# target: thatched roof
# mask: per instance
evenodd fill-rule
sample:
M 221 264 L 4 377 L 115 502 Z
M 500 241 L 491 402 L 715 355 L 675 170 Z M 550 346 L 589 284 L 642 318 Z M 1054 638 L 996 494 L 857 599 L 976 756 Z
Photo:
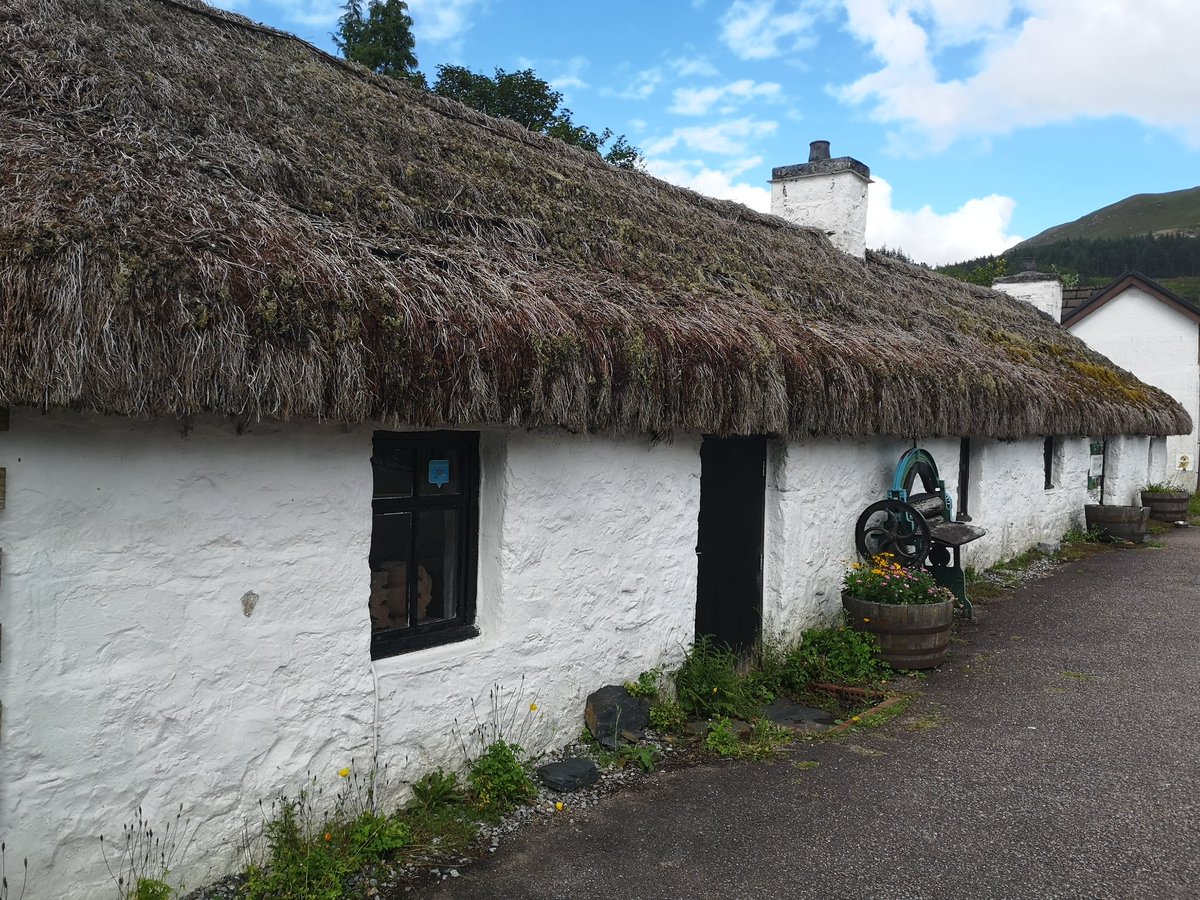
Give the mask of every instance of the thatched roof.
M 83 408 L 140 416 L 182 415 L 205 411 L 252 417 L 312 417 L 350 422 L 553 425 L 583 431 L 908 435 L 1187 432 L 1188 416 L 1172 399 L 1119 370 L 1025 304 L 886 258 L 848 259 L 816 233 L 605 164 L 592 156 L 343 63 L 291 37 L 179 0 L 10 0 L 0 14 L 0 403 Z

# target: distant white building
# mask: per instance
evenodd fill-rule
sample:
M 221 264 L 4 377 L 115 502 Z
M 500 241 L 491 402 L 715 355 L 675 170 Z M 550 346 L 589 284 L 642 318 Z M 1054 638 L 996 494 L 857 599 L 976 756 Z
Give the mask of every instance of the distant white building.
M 1177 400 L 1190 414 L 1194 426 L 1190 433 L 1156 438 L 1151 443 L 1149 463 L 1153 481 L 1171 483 L 1194 493 L 1197 487 L 1198 424 L 1200 420 L 1200 307 L 1145 276 L 1133 271 L 1104 287 L 1074 309 L 1064 311 L 1063 325 L 1077 337 L 1146 383 L 1160 388 Z
M 1094 291 L 1073 290 L 1065 295 L 1057 275 L 1029 271 L 997 280 L 994 287 L 1028 302 L 1057 320 L 1079 339 L 1143 381 L 1172 395 L 1190 414 L 1194 427 L 1189 433 L 1154 438 L 1148 449 L 1149 482 L 1173 484 L 1194 493 L 1197 486 L 1198 433 L 1195 423 L 1200 422 L 1200 307 L 1144 275 L 1133 271 Z M 1109 502 L 1135 503 L 1136 498 L 1105 495 Z

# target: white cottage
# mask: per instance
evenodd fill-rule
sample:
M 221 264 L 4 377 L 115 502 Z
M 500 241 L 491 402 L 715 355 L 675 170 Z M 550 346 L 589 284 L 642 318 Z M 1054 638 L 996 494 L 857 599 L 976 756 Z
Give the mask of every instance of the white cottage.
M 1178 401 L 1195 424 L 1200 418 L 1200 307 L 1139 272 L 1130 272 L 1098 289 L 1073 289 L 1067 294 L 1056 274 L 1028 271 L 997 280 L 995 288 L 1027 301 L 1056 320 L 1086 344 L 1148 384 L 1158 387 Z M 1194 493 L 1197 487 L 1196 463 L 1200 436 L 1194 426 L 1190 432 L 1153 438 L 1148 449 L 1148 482 L 1169 483 Z M 1120 492 L 1105 491 L 1106 503 L 1137 503 L 1137 483 Z
M 1199 448 L 1195 423 L 1200 420 L 1200 307 L 1138 272 L 1131 272 L 1098 290 L 1077 307 L 1063 310 L 1063 325 L 1076 336 L 1148 384 L 1154 385 L 1175 398 L 1191 416 L 1194 428 L 1188 433 L 1155 438 L 1150 445 L 1149 481 L 1173 484 L 1194 493 L 1197 487 L 1196 461 Z M 1120 502 L 1134 502 L 1128 497 Z
M 298 40 L 192 1 L 14 0 L 0 21 L 0 405 L 12 410 L 0 444 L 8 491 L 1 515 L 0 838 L 31 861 L 31 897 L 93 896 L 107 888 L 97 835 L 116 832 L 138 804 L 152 820 L 183 806 L 200 830 L 178 873 L 191 883 L 236 866 L 239 833 L 262 799 L 374 754 L 408 777 L 458 760 L 453 728 L 494 685 L 523 690 L 542 707 L 535 750 L 575 736 L 588 691 L 678 656 L 699 629 L 735 641 L 784 636 L 834 615 L 856 515 L 884 492 L 899 454 L 918 441 L 934 451 L 960 504 L 990 531 L 969 553 L 982 566 L 1059 535 L 1081 517 L 1090 435 L 1111 435 L 1110 478 L 1144 481 L 1149 438 L 1191 430 L 1180 404 L 1113 365 L 1027 305 L 876 254 L 841 253 L 816 229 L 694 194 L 337 60 Z M 799 166 L 777 174 L 781 194 L 823 174 Z

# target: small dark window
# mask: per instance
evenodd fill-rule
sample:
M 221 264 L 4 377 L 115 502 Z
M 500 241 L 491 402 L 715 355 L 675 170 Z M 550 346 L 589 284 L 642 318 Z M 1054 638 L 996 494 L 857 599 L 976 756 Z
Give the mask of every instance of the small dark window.
M 960 437 L 958 484 L 958 506 L 955 517 L 962 521 L 971 521 L 969 514 L 969 492 L 970 470 L 971 444 L 969 437 Z
M 1056 444 L 1054 437 L 1045 437 L 1043 450 L 1044 458 L 1044 489 L 1049 490 L 1055 487 L 1055 466 Z
M 474 603 L 478 524 L 478 434 L 466 432 L 380 433 L 374 435 L 372 463 L 374 483 L 372 533 L 370 554 L 371 584 L 369 609 L 372 625 L 372 658 L 377 658 L 476 636 Z

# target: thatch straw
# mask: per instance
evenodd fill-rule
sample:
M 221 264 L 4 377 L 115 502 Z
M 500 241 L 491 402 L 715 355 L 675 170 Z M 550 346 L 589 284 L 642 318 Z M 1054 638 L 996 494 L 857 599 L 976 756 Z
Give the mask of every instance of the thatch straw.
M 596 157 L 340 62 L 298 40 L 199 5 L 168 0 L 11 0 L 0 14 L 0 403 L 93 409 L 142 417 L 211 411 L 239 416 L 439 425 L 474 424 L 552 425 L 579 431 L 807 434 L 984 435 L 1187 432 L 1191 424 L 1178 403 L 1108 363 L 1027 305 L 882 257 L 860 262 L 837 253 L 821 235 L 630 172 L 608 167 Z

